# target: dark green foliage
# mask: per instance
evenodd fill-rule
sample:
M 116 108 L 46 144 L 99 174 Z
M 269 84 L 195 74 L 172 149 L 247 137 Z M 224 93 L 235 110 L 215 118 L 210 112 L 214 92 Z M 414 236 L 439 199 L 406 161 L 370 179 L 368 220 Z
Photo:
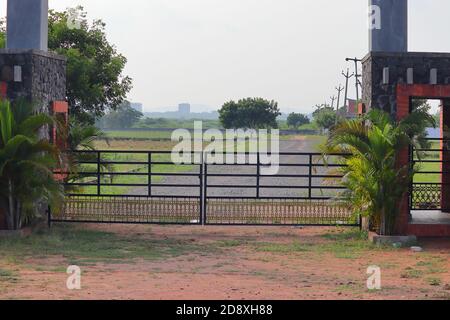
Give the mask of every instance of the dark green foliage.
M 6 25 L 4 20 L 0 20 L 0 49 L 5 48 L 6 46 Z
M 70 14 L 68 10 L 61 12 L 50 10 L 49 15 L 49 49 L 67 57 L 67 96 L 70 107 L 71 116 L 81 122 L 93 124 L 96 118 L 103 116 L 108 108 L 114 109 L 122 103 L 131 88 L 131 78 L 121 75 L 127 61 L 106 38 L 105 25 L 101 20 L 96 20 L 90 23 L 86 20 L 86 15 L 81 6 L 76 8 L 80 18 L 80 28 L 69 28 L 67 21 Z
M 287 119 L 287 123 L 289 127 L 293 128 L 297 128 L 303 125 L 311 123 L 308 117 L 306 115 L 298 113 L 290 113 Z
M 229 129 L 239 129 L 237 128 L 250 129 L 277 128 L 278 124 L 276 120 L 281 114 L 278 105 L 275 101 L 270 101 L 260 98 L 249 98 L 245 99 L 242 99 L 237 102 L 232 101 L 225 103 L 219 111 L 219 118 L 224 128 Z
M 48 203 L 56 205 L 63 199 L 62 187 L 53 179 L 53 170 L 60 164 L 60 154 L 56 147 L 50 144 L 45 138 L 40 136 L 39 132 L 47 126 L 54 124 L 54 119 L 46 114 L 38 114 L 32 105 L 18 100 L 12 107 L 8 101 L 2 100 L 0 104 L 0 208 L 5 214 L 8 229 L 13 230 L 20 229 L 23 224 L 39 214 L 39 203 Z
M 325 150 L 325 154 L 335 152 L 347 154 L 344 158 L 342 172 L 344 176 L 343 185 L 348 189 L 343 195 L 356 214 L 370 217 L 373 225 L 378 227 L 381 234 L 393 235 L 401 201 L 407 192 L 414 170 L 409 164 L 398 166 L 397 159 L 399 152 L 406 149 L 410 145 L 420 148 L 426 146 L 425 135 L 425 128 L 435 125 L 433 117 L 423 109 L 418 108 L 406 118 L 400 121 L 394 121 L 388 113 L 375 109 L 371 110 L 364 118 L 340 122 L 330 133 Z
M 313 115 L 314 120 L 318 127 L 322 129 L 327 130 L 331 129 L 336 123 L 336 116 L 337 118 L 336 112 L 334 109 L 327 105 L 317 105 L 315 111 Z

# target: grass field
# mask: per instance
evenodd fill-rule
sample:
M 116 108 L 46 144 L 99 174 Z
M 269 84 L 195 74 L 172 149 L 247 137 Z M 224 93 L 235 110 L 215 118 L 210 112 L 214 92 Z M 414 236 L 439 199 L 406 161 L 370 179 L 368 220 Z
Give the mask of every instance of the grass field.
M 128 185 L 139 184 L 148 184 L 148 154 L 122 153 L 102 153 L 102 161 L 119 162 L 119 163 L 110 165 L 102 169 L 102 183 L 111 184 L 124 184 Z M 165 173 L 186 173 L 190 172 L 194 169 L 194 165 L 152 164 L 151 168 L 152 174 Z M 123 195 L 130 194 L 130 192 L 139 187 L 133 186 L 101 186 L 101 195 Z M 97 194 L 97 186 L 83 186 L 81 187 L 76 187 L 73 193 L 80 194 Z M 152 162 L 171 162 L 171 154 L 152 154 Z M 81 168 L 81 172 L 91 172 L 95 173 L 97 168 L 96 164 L 84 164 Z M 163 180 L 164 176 L 153 175 L 152 178 L 152 183 L 157 183 Z M 83 183 L 96 181 L 95 175 L 92 177 L 88 177 L 78 180 Z M 108 173 L 133 173 L 142 175 L 108 175 Z M 120 164 L 120 162 L 140 162 L 143 164 Z M 116 150 L 114 148 L 102 150 Z
M 414 175 L 414 183 L 438 183 L 442 181 L 441 167 L 441 163 L 420 162 L 420 160 L 436 160 L 440 160 L 440 151 L 429 151 L 420 159 L 416 158 L 417 163 L 415 169 L 419 172 Z M 439 150 L 440 148 L 440 142 L 433 142 L 430 147 L 430 149 Z M 421 172 L 439 172 L 434 174 L 426 173 L 419 173 Z
M 107 137 L 111 139 L 120 139 L 141 140 L 166 141 L 170 141 L 171 139 L 172 131 L 146 131 L 124 130 L 109 130 L 105 132 Z M 285 140 L 289 140 L 297 138 L 299 135 L 280 135 L 280 139 Z M 325 139 L 325 136 L 316 135 L 300 135 L 302 136 L 307 136 L 320 138 Z
M 148 184 L 148 158 L 147 154 L 128 154 L 106 153 L 101 155 L 104 161 L 126 162 L 130 161 L 135 162 L 143 162 L 139 165 L 132 164 L 116 164 L 108 166 L 108 168 L 101 171 L 104 173 L 113 172 L 138 173 L 143 175 L 119 175 L 113 176 L 103 175 L 102 183 L 115 184 Z M 107 141 L 101 140 L 95 142 L 96 149 L 101 150 L 108 150 L 112 151 L 116 150 L 145 151 L 170 151 L 178 143 L 170 141 L 142 140 L 128 140 L 115 139 Z M 194 165 L 159 165 L 152 165 L 152 173 L 187 173 L 191 172 L 195 169 Z M 139 187 L 133 186 L 101 186 L 101 195 L 111 195 L 130 194 Z M 315 145 L 325 142 L 325 136 L 292 136 L 282 136 L 281 140 L 296 140 L 307 141 L 307 145 Z M 97 186 L 84 186 L 82 187 L 77 187 L 73 193 L 80 194 L 97 194 Z M 151 161 L 164 162 L 171 162 L 171 155 L 154 154 Z M 96 172 L 96 164 L 91 165 L 82 165 L 83 172 Z M 235 144 L 235 152 L 239 147 L 249 151 L 249 142 L 240 142 Z M 96 176 L 80 179 L 78 182 L 87 183 L 96 181 Z M 164 178 L 163 176 L 152 176 L 152 183 L 160 183 Z M 153 132 L 140 132 L 130 131 L 127 138 L 131 138 L 137 134 L 147 134 Z M 227 150 L 225 143 L 222 150 Z M 204 143 L 205 148 L 209 143 Z
M 101 155 L 104 161 L 125 162 L 142 162 L 142 164 L 116 164 L 108 166 L 108 168 L 101 171 L 105 174 L 102 179 L 102 183 L 117 184 L 148 184 L 148 154 L 132 154 L 105 153 Z M 169 141 L 154 141 L 124 140 L 114 140 L 106 141 L 100 140 L 95 143 L 96 148 L 99 150 L 111 151 L 118 150 L 122 151 L 126 150 L 135 151 L 170 151 L 178 143 Z M 153 174 L 162 173 L 187 173 L 191 172 L 195 169 L 195 165 L 184 165 L 156 164 L 151 167 Z M 120 195 L 129 194 L 138 187 L 134 186 L 101 186 L 101 195 Z M 82 187 L 77 187 L 74 193 L 79 194 L 97 194 L 97 186 L 84 186 Z M 171 162 L 171 154 L 152 154 L 152 162 Z M 96 164 L 87 164 L 82 167 L 83 172 L 96 172 Z M 143 175 L 125 175 L 107 176 L 107 172 L 140 173 Z M 152 176 L 152 183 L 160 183 L 164 178 L 164 176 Z M 90 177 L 77 181 L 83 183 L 95 181 L 95 177 Z M 235 152 L 238 147 L 242 148 L 244 143 L 235 144 Z M 248 150 L 250 142 L 246 142 L 244 149 Z M 208 143 L 204 143 L 204 147 L 208 145 Z M 225 144 L 223 150 L 227 149 Z
M 122 130 L 114 130 L 112 131 L 106 131 L 106 137 L 114 139 L 137 139 L 160 140 L 171 140 L 172 131 L 138 131 L 128 130 L 130 131 Z

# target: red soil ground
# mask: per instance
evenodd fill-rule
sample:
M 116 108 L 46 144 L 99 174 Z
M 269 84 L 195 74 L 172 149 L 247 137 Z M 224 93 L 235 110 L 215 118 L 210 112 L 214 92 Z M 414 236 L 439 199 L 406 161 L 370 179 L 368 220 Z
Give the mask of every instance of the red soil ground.
M 111 232 L 119 236 L 129 237 L 133 235 L 150 239 L 166 239 L 171 242 L 191 243 L 203 249 L 163 258 L 147 260 L 141 258 L 111 262 L 106 260 L 82 266 L 81 290 L 70 291 L 65 287 L 68 275 L 64 272 L 69 262 L 61 255 L 27 257 L 21 262 L 0 253 L 0 270 L 12 270 L 16 275 L 14 280 L 0 280 L 0 299 L 7 299 L 228 299 L 450 299 L 450 239 L 426 240 L 420 242 L 425 252 L 415 254 L 408 249 L 384 250 L 366 247 L 365 242 L 361 241 L 347 249 L 344 240 L 331 240 L 323 235 L 337 232 L 337 228 L 294 228 L 139 226 L 108 225 L 100 226 L 89 225 L 80 227 Z M 367 269 L 371 265 L 378 265 L 382 271 L 382 290 L 370 291 L 366 289 Z

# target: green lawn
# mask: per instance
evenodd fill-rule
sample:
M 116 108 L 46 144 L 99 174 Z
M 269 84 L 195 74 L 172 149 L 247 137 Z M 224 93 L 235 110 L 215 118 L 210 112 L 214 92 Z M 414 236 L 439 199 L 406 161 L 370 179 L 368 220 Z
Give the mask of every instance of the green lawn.
M 120 235 L 103 231 L 98 231 L 76 226 L 58 224 L 49 229 L 44 229 L 25 237 L 7 237 L 0 241 L 1 258 L 13 261 L 20 262 L 28 258 L 52 257 L 63 256 L 70 264 L 85 265 L 100 262 L 111 263 L 134 259 L 154 260 L 163 259 L 196 252 L 202 252 L 206 248 L 201 248 L 188 240 L 152 239 L 141 237 L 135 234 L 129 235 Z M 12 274 L 0 270 L 0 277 L 12 277 Z
M 123 130 L 114 130 L 110 131 L 106 131 L 105 133 L 108 138 L 113 139 L 136 139 L 141 140 L 145 139 L 151 141 L 170 141 L 171 139 L 172 131 L 145 131 Z M 321 141 L 325 140 L 326 136 L 316 135 L 281 135 L 279 139 L 286 140 L 294 139 L 300 136 L 305 137 L 309 137 L 313 139 L 320 139 Z M 270 138 L 270 135 L 267 136 Z
M 140 154 L 104 153 L 102 156 L 104 161 L 125 162 L 142 162 L 142 164 L 114 164 L 102 169 L 102 183 L 115 184 L 148 184 L 148 158 L 147 154 Z M 153 164 L 151 168 L 152 173 L 186 173 L 191 172 L 195 169 L 195 165 L 182 165 L 160 164 Z M 101 195 L 112 195 L 129 194 L 135 189 L 141 187 L 129 186 L 101 186 Z M 97 186 L 84 186 L 77 188 L 75 193 L 84 194 L 97 194 Z M 171 162 L 171 154 L 154 154 L 151 161 L 158 162 Z M 83 166 L 83 172 L 95 172 L 97 167 L 95 164 L 87 164 Z M 107 173 L 115 173 L 139 173 L 143 175 L 122 175 L 108 176 Z M 152 183 L 158 183 L 162 181 L 165 176 L 152 176 Z M 94 176 L 82 179 L 78 182 L 90 182 L 95 181 L 96 177 Z
M 143 131 L 123 130 L 117 131 L 105 131 L 107 138 L 120 139 L 138 139 L 159 140 L 171 140 L 172 131 Z
M 414 183 L 437 183 L 441 182 L 442 177 L 441 173 L 434 174 L 424 173 L 419 173 L 422 172 L 441 172 L 441 163 L 425 162 L 420 162 L 416 156 L 416 161 L 418 161 L 415 167 L 419 172 L 414 175 Z M 420 159 L 427 161 L 434 160 L 432 161 L 440 160 L 440 151 L 429 151 Z M 432 142 L 430 149 L 439 150 L 440 148 L 440 142 Z
M 103 173 L 111 172 L 136 173 L 141 173 L 142 175 L 131 176 L 127 175 L 120 175 L 113 176 L 103 175 L 102 183 L 129 184 L 148 184 L 148 166 L 147 164 L 148 158 L 147 154 L 121 153 L 102 153 L 102 160 L 120 162 L 142 162 L 142 164 L 115 164 L 103 169 Z M 155 150 L 165 150 L 170 151 L 176 143 L 155 141 L 156 140 L 141 141 L 137 140 L 133 141 L 121 140 L 111 140 L 108 144 L 103 141 L 98 141 L 97 148 L 101 150 L 124 150 L 137 151 L 146 150 L 150 151 Z M 191 173 L 197 171 L 196 165 L 159 165 L 152 165 L 152 173 Z M 134 193 L 133 190 L 140 189 L 144 187 L 126 186 L 101 186 L 101 195 L 117 195 Z M 143 137 L 147 134 L 153 134 L 153 138 L 160 134 L 166 134 L 167 137 L 171 132 L 127 131 L 108 132 L 109 136 L 119 137 L 121 133 L 127 135 L 127 138 L 138 137 Z M 325 136 L 307 135 L 309 136 L 281 136 L 281 140 L 300 139 L 304 139 L 312 141 L 316 144 L 324 143 Z M 85 194 L 97 194 L 97 186 L 85 186 L 83 187 L 78 187 L 74 193 Z M 163 162 L 171 162 L 171 154 L 153 154 L 152 161 Z M 87 164 L 82 167 L 84 172 L 90 172 L 95 173 L 97 169 L 96 164 Z M 244 150 L 249 151 L 249 141 L 235 143 L 235 152 L 245 144 Z M 96 175 L 82 179 L 78 182 L 86 183 L 96 181 Z M 159 183 L 165 178 L 162 176 L 152 176 L 152 183 Z M 226 143 L 222 143 L 222 150 L 227 150 Z M 204 147 L 210 144 L 205 142 Z

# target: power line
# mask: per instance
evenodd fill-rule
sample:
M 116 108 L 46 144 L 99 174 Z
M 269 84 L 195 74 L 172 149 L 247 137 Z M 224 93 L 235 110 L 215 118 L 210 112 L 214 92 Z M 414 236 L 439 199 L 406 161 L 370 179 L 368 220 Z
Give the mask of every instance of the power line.
M 337 101 L 336 114 L 336 118 L 335 122 L 337 126 L 338 121 L 338 117 L 340 105 L 340 99 L 341 93 L 344 89 L 340 83 L 339 85 L 336 89 L 338 93 Z
M 330 97 L 331 103 L 331 108 L 335 109 L 334 108 L 334 101 L 336 101 L 337 97 L 336 99 L 336 95 L 335 97 L 334 95 Z
M 349 72 L 349 68 L 348 67 L 346 72 L 345 74 L 343 70 L 342 73 L 342 74 L 346 79 L 345 89 L 344 106 L 347 106 L 348 100 L 348 91 L 349 79 L 351 79 L 354 75 L 354 73 L 353 72 L 350 76 Z
M 362 62 L 362 60 L 355 57 L 356 58 L 346 58 L 346 60 L 347 62 L 352 61 L 354 62 L 355 70 L 354 76 L 355 76 L 356 97 L 357 103 L 359 100 L 359 88 L 361 84 L 360 80 L 359 79 L 361 76 L 362 75 L 358 73 L 358 63 L 361 62 Z

